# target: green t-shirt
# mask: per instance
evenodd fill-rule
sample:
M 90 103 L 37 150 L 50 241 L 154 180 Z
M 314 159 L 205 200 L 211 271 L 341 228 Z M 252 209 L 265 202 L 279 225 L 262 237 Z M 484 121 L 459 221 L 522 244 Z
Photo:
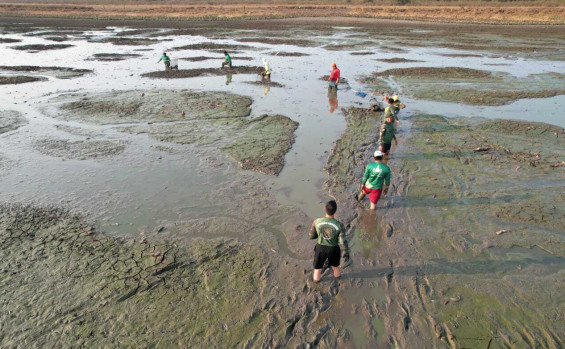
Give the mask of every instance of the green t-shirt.
M 380 136 L 380 142 L 383 143 L 388 144 L 392 143 L 392 139 L 396 139 L 395 134 L 395 126 L 393 121 L 389 123 L 385 121 L 382 125 L 381 127 Z
M 231 58 L 229 54 L 226 54 L 225 57 L 225 62 L 226 62 L 230 64 L 232 63 Z
M 399 112 L 401 108 L 400 109 L 401 104 L 400 100 L 396 100 L 398 101 L 395 101 L 392 105 L 396 114 L 398 114 L 398 112 Z
M 362 181 L 363 185 L 370 189 L 379 189 L 383 188 L 383 183 L 386 183 L 387 186 L 390 185 L 390 168 L 385 164 L 381 162 L 374 162 L 368 164 L 365 171 Z
M 393 116 L 392 117 L 393 122 L 398 120 L 398 117 L 394 106 L 390 105 L 385 108 L 384 116 L 383 117 L 383 121 L 385 121 L 387 116 L 389 115 Z
M 162 56 L 161 59 L 162 61 L 166 63 L 170 61 L 170 57 L 166 56 Z
M 347 241 L 345 235 L 345 228 L 343 224 L 336 219 L 332 218 L 323 217 L 315 220 L 312 225 L 310 232 L 310 239 L 317 239 L 317 243 L 320 245 L 329 246 L 339 246 L 347 253 L 349 252 L 348 247 Z

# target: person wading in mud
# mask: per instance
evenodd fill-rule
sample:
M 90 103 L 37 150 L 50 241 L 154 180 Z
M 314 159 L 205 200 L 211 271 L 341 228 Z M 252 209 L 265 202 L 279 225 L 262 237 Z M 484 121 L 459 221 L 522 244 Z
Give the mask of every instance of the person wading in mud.
M 313 265 L 314 269 L 313 277 L 313 281 L 317 283 L 321 280 L 321 275 L 326 259 L 332 269 L 335 278 L 339 278 L 341 274 L 339 267 L 340 263 L 342 248 L 344 263 L 350 260 L 348 243 L 345 236 L 345 226 L 333 217 L 337 209 L 337 203 L 333 200 L 329 200 L 325 206 L 325 217 L 314 220 L 309 233 L 310 239 L 317 239 L 317 243 L 315 249 Z
M 393 107 L 398 121 L 398 117 L 400 110 L 405 108 L 406 107 L 399 99 L 398 95 L 394 95 L 391 97 L 384 95 L 383 97 L 385 101 L 388 101 L 390 97 L 394 101 L 390 105 Z
M 170 56 L 169 58 L 165 52 L 164 52 L 160 59 L 157 63 L 163 61 L 165 66 L 166 71 L 170 70 Z
M 264 58 L 261 60 L 263 61 L 264 69 L 260 74 L 261 78 L 264 79 L 270 80 L 271 76 L 271 70 L 269 62 Z
M 391 172 L 389 167 L 383 161 L 383 152 L 377 150 L 374 154 L 374 162 L 368 164 L 361 182 L 361 191 L 357 197 L 357 201 L 361 202 L 367 193 L 371 202 L 370 209 L 375 210 L 378 202 L 382 194 L 387 195 L 390 182 L 390 178 Z
M 337 67 L 336 63 L 332 63 L 331 68 L 331 72 L 328 80 L 329 82 L 328 89 L 330 90 L 332 89 L 337 90 L 337 88 L 339 81 L 340 75 L 340 71 Z
M 232 62 L 231 57 L 226 50 L 225 52 L 224 50 L 224 62 L 222 62 L 222 68 L 227 65 L 230 68 L 232 68 Z
M 395 107 L 393 106 L 394 102 L 395 101 L 391 98 L 387 98 L 389 99 L 385 99 L 387 103 L 387 107 L 385 108 L 383 122 L 385 122 L 387 117 L 390 116 L 392 117 L 392 120 L 398 124 L 399 122 Z
M 395 129 L 393 120 L 391 115 L 389 115 L 385 118 L 385 122 L 381 125 L 380 136 L 380 144 L 379 149 L 386 157 L 391 149 L 392 141 L 393 139 L 397 147 L 398 143 L 395 134 Z

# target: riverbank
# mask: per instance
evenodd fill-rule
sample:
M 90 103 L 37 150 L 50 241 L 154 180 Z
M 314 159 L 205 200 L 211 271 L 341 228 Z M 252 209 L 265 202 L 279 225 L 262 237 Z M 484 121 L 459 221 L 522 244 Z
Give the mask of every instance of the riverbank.
M 544 4 L 525 6 L 518 6 L 505 4 L 489 5 L 478 4 L 462 5 L 440 5 L 378 6 L 370 4 L 325 4 L 321 3 L 295 4 L 262 3 L 230 4 L 197 3 L 193 4 L 173 4 L 91 3 L 87 4 L 83 3 L 74 4 L 53 2 L 47 3 L 0 3 L 0 16 L 29 17 L 79 18 L 88 19 L 126 19 L 149 20 L 232 20 L 236 19 L 251 20 L 306 17 L 329 18 L 337 16 L 350 17 L 351 21 L 357 23 L 356 18 L 392 19 L 414 21 L 464 23 L 521 24 L 565 24 L 565 6 L 553 4 Z

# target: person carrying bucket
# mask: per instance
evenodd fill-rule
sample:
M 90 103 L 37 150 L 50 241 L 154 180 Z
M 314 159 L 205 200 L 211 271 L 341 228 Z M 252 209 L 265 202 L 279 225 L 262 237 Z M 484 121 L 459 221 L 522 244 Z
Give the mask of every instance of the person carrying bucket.
M 167 71 L 170 70 L 170 61 L 171 63 L 170 57 L 167 56 L 166 52 L 164 52 L 160 59 L 157 63 L 158 63 L 162 61 L 164 62 L 165 68 Z
M 338 86 L 340 75 L 340 71 L 337 67 L 336 63 L 332 63 L 331 66 L 331 72 L 328 80 L 329 84 L 328 89 L 333 89 L 337 90 L 337 86 Z
M 262 78 L 267 78 L 265 79 L 270 80 L 271 75 L 271 71 L 269 62 L 264 58 L 261 60 L 263 61 L 264 69 L 260 74 Z

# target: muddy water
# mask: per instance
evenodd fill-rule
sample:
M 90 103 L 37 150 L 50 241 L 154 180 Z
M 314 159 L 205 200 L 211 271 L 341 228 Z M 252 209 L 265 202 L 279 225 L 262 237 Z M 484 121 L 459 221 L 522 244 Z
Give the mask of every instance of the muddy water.
M 19 111 L 29 123 L 0 136 L 1 153 L 9 162 L 1 161 L 0 201 L 62 206 L 87 215 L 107 232 L 129 237 L 152 233 L 194 231 L 193 236 L 239 238 L 308 267 L 311 249 L 300 244 L 289 231 L 302 232 L 310 219 L 321 215 L 321 203 L 330 196 L 322 184 L 328 178 L 323 169 L 333 145 L 346 128 L 342 107 L 369 107 L 372 94 L 364 99 L 354 94 L 357 90 L 371 92 L 357 80 L 374 72 L 399 67 L 433 67 L 456 66 L 511 74 L 521 78 L 529 75 L 565 71 L 565 62 L 475 51 L 478 57 L 447 57 L 441 55 L 475 53 L 444 48 L 398 45 L 397 38 L 354 27 L 328 27 L 323 29 L 295 28 L 281 30 L 279 35 L 312 40 L 313 47 L 246 42 L 233 56 L 234 64 L 260 66 L 262 57 L 268 57 L 273 71 L 272 79 L 284 87 L 266 87 L 247 84 L 259 78 L 243 74 L 171 80 L 143 78 L 141 74 L 164 68 L 157 61 L 163 50 L 175 58 L 222 55 L 204 50 L 170 50 L 175 47 L 208 42 L 238 45 L 237 38 L 262 37 L 262 31 L 236 30 L 226 35 L 162 35 L 149 46 L 114 45 L 103 40 L 124 31 L 125 27 L 69 34 L 70 48 L 33 52 L 11 50 L 9 45 L 49 44 L 44 38 L 14 33 L 5 36 L 22 41 L 16 44 L 0 44 L 0 65 L 23 65 L 56 66 L 94 70 L 92 74 L 64 80 L 47 75 L 48 80 L 21 85 L 0 87 L 0 101 L 4 109 Z M 419 276 L 421 272 L 434 271 L 438 292 L 449 292 L 451 284 L 441 278 L 449 273 L 490 277 L 488 272 L 509 273 L 526 262 L 535 266 L 549 264 L 546 274 L 552 277 L 563 264 L 562 257 L 549 255 L 538 248 L 508 247 L 489 249 L 461 263 L 448 264 L 437 258 L 422 267 L 419 259 L 407 260 L 386 252 L 390 230 L 388 223 L 398 218 L 412 230 L 422 221 L 412 217 L 403 222 L 405 212 L 397 209 L 377 217 L 361 214 L 351 237 L 355 258 L 338 294 L 333 283 L 329 288 L 335 299 L 327 313 L 322 310 L 311 323 L 314 328 L 335 325 L 324 340 L 296 335 L 291 341 L 317 343 L 352 345 L 358 347 L 408 347 L 416 341 L 418 329 L 424 332 L 435 326 L 419 318 L 410 302 L 395 299 L 416 275 L 416 288 L 430 288 L 428 278 Z M 279 176 L 268 176 L 249 171 L 239 171 L 236 164 L 218 150 L 156 141 L 144 134 L 122 133 L 113 126 L 58 120 L 46 115 L 54 97 L 69 92 L 91 95 L 116 90 L 161 90 L 165 89 L 231 92 L 253 98 L 251 117 L 282 114 L 299 123 L 294 145 L 285 157 L 286 163 Z M 565 97 L 520 100 L 504 106 L 486 107 L 418 100 L 400 95 L 407 106 L 401 115 L 438 114 L 450 117 L 475 116 L 539 121 L 565 126 Z M 37 148 L 45 138 L 76 142 L 101 141 L 125 144 L 123 152 L 104 152 L 92 159 L 79 160 L 72 157 L 43 152 Z M 326 83 L 318 78 L 328 74 L 331 62 L 337 62 L 351 89 L 338 90 L 337 99 L 327 94 Z M 94 54 L 138 54 L 142 56 L 109 62 L 92 61 Z M 207 68 L 220 65 L 220 60 L 193 62 L 179 60 L 180 69 Z M 451 346 L 449 330 L 442 329 L 437 338 L 425 337 L 426 342 Z M 426 222 L 433 226 L 454 218 L 434 212 Z M 406 155 L 401 145 L 398 160 L 409 159 L 410 153 L 419 161 L 427 155 L 410 150 Z M 402 93 L 402 85 L 391 76 L 388 91 Z M 386 63 L 375 60 L 398 57 L 419 62 Z M 382 203 L 388 207 L 404 203 L 401 198 L 385 198 Z M 301 52 L 308 56 L 288 57 L 276 52 Z M 231 201 L 243 208 L 227 213 Z M 498 269 L 495 262 L 483 263 L 484 258 L 504 261 Z M 400 131 L 409 135 L 410 126 L 403 122 Z M 433 252 L 426 251 L 422 260 L 432 259 Z M 435 307 L 434 322 L 443 318 Z M 326 292 L 327 285 L 322 284 L 315 292 Z M 504 183 L 493 183 L 491 188 L 504 188 Z M 450 300 L 443 295 L 430 302 Z M 239 221 L 236 229 L 228 229 L 234 221 Z M 237 56 L 252 58 L 238 63 Z M 401 241 L 412 247 L 414 239 Z M 228 223 L 209 223 L 225 218 Z M 428 203 L 415 200 L 415 207 Z M 341 198 L 344 206 L 353 206 Z M 414 253 L 411 247 L 402 252 Z

